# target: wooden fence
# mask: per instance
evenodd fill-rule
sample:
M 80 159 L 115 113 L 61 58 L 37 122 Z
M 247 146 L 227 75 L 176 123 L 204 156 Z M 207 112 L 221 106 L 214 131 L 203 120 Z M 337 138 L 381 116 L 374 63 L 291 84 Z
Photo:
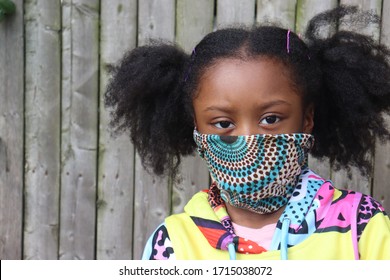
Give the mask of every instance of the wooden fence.
M 192 157 L 186 158 L 182 166 L 182 182 L 174 185 L 169 179 L 155 178 L 144 171 L 127 136 L 112 139 L 107 129 L 108 115 L 104 108 L 102 98 L 108 78 L 107 68 L 118 61 L 126 50 L 146 43 L 149 38 L 162 38 L 176 42 L 189 52 L 206 33 L 221 27 L 239 23 L 250 24 L 266 21 L 276 21 L 298 32 L 303 30 L 307 22 L 314 14 L 341 4 L 358 4 L 364 9 L 372 9 L 384 17 L 380 26 L 368 26 L 364 30 L 386 43 L 390 43 L 390 1 L 367 0 L 155 0 L 13 0 L 17 7 L 16 13 L 0 23 L 0 259 L 139 259 L 146 240 L 158 224 L 169 214 L 180 212 L 188 199 L 198 190 L 208 187 L 208 173 L 203 163 Z M 349 187 L 372 195 L 390 209 L 390 146 L 378 143 L 373 161 L 375 168 L 371 178 L 362 178 L 355 171 L 350 181 L 342 171 L 336 172 L 331 170 L 328 163 L 312 159 L 310 165 L 322 175 L 331 178 L 339 188 Z

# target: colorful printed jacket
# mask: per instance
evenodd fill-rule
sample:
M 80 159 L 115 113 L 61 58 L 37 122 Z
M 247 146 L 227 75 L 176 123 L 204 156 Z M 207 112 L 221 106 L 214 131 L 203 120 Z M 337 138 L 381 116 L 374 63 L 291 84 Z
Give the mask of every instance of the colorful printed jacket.
M 214 207 L 210 202 L 209 191 L 203 191 L 195 194 L 185 207 L 184 213 L 170 216 L 156 230 L 149 239 L 144 250 L 143 259 L 155 260 L 176 259 L 313 259 L 390 259 L 390 221 L 382 206 L 370 196 L 353 191 L 339 190 L 333 187 L 331 183 L 321 178 L 308 168 L 302 172 L 292 197 L 288 203 L 276 226 L 271 246 L 268 251 L 254 242 L 235 235 L 228 215 L 224 207 Z

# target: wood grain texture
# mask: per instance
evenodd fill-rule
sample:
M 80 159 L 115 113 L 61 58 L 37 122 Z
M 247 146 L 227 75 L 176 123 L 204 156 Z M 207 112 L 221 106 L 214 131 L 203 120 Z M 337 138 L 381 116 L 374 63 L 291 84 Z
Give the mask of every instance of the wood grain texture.
M 378 141 L 376 146 L 374 166 L 373 185 L 373 191 L 372 196 L 381 202 L 388 214 L 390 210 L 390 142 L 384 143 Z M 386 0 L 384 2 L 383 0 L 382 15 L 381 34 L 380 39 L 381 43 L 386 44 L 390 49 L 390 1 Z M 388 129 L 390 129 L 390 116 L 386 115 L 385 117 Z
M 0 260 L 22 259 L 22 237 L 23 215 L 23 182 L 24 140 L 23 142 L 24 133 L 23 129 L 24 125 L 24 42 L 23 0 L 13 0 L 16 6 L 16 10 L 15 14 L 3 20 L 0 24 L 0 95 L 0 204 Z
M 243 0 L 239 1 L 233 0 L 217 0 L 216 28 L 218 29 L 224 27 L 232 26 L 241 25 L 251 26 L 255 21 L 255 15 L 256 11 L 255 8 L 256 0 Z
M 61 24 L 60 20 L 61 8 L 61 1 L 44 0 L 42 1 L 25 1 L 26 12 L 25 16 L 26 22 L 26 74 L 25 91 L 26 97 L 25 122 L 25 152 L 26 156 L 25 169 L 25 209 L 24 232 L 24 259 L 58 259 L 59 213 L 60 172 L 60 154 L 61 94 L 60 90 L 61 82 L 61 53 L 60 34 Z
M 152 39 L 156 40 L 159 39 L 170 42 L 174 41 L 175 35 L 175 0 L 150 0 L 148 1 L 139 1 L 138 16 L 138 45 L 141 46 L 147 43 Z
M 146 242 L 149 237 L 157 227 L 170 214 L 171 204 L 171 188 L 169 184 L 169 178 L 163 178 L 157 177 L 147 172 L 143 166 L 137 153 L 135 163 L 135 190 L 134 213 L 134 259 L 140 259 Z M 147 44 L 151 39 L 156 40 L 163 40 L 169 42 L 174 42 L 175 30 L 175 0 L 154 0 L 152 1 L 143 1 L 139 2 L 138 16 L 138 44 L 141 45 Z
M 287 28 L 294 30 L 295 23 L 296 5 L 297 0 L 257 0 L 257 12 L 256 21 L 262 24 L 266 23 L 277 24 L 282 27 Z
M 214 0 L 199 0 L 195 1 L 187 0 L 176 0 L 176 42 L 188 52 L 191 52 L 196 45 L 204 36 L 213 30 L 214 4 Z
M 113 138 L 110 132 L 109 125 L 110 115 L 104 106 L 104 95 L 109 77 L 108 69 L 117 63 L 126 51 L 135 47 L 137 35 L 137 0 L 102 0 L 101 4 L 100 69 L 100 119 L 98 177 L 97 227 L 96 259 L 133 259 L 133 214 L 134 192 L 134 149 L 127 134 Z
M 134 218 L 134 243 L 133 251 L 134 259 L 141 259 L 145 244 L 150 236 L 158 226 L 163 222 L 165 218 L 169 216 L 171 208 L 171 189 L 168 178 L 160 178 L 146 172 L 141 163 L 138 154 L 136 158 L 135 171 L 136 176 L 135 185 Z
M 60 259 L 95 259 L 95 251 L 97 163 L 98 109 L 99 33 L 99 0 L 68 0 L 63 2 L 63 33 L 62 42 L 63 46 L 62 101 L 62 147 L 61 160 L 62 166 L 60 218 Z
M 179 45 L 189 53 L 204 36 L 213 30 L 214 1 L 208 0 L 191 1 L 185 0 L 177 0 L 176 21 L 176 40 Z M 193 194 L 202 189 L 208 188 L 209 182 L 209 174 L 205 163 L 197 156 L 188 156 L 183 159 L 181 166 L 181 178 L 180 182 L 173 184 L 172 203 L 172 212 L 175 213 L 182 212 L 184 206 L 192 196 Z

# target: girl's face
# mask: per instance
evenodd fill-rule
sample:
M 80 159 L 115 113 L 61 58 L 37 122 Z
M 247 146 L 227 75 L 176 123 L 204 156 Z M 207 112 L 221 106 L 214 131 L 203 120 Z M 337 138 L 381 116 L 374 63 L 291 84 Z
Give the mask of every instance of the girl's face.
M 223 59 L 205 71 L 200 81 L 197 94 L 193 102 L 195 117 L 195 125 L 200 133 L 208 134 L 229 135 L 274 134 L 297 133 L 311 133 L 313 126 L 313 107 L 304 108 L 302 94 L 297 93 L 289 77 L 288 69 L 280 62 L 268 58 L 260 57 L 245 61 L 238 59 Z

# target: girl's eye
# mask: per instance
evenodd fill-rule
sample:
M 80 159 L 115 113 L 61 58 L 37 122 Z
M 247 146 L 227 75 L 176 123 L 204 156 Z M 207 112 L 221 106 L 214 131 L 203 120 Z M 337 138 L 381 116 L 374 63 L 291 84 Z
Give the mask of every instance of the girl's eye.
M 270 116 L 268 116 L 261 120 L 260 122 L 261 124 L 270 125 L 275 123 L 281 120 L 280 119 L 280 118 L 274 115 Z
M 234 128 L 232 127 L 234 127 L 233 123 L 232 123 L 228 121 L 219 121 L 221 122 L 214 123 L 214 126 L 220 129 Z

